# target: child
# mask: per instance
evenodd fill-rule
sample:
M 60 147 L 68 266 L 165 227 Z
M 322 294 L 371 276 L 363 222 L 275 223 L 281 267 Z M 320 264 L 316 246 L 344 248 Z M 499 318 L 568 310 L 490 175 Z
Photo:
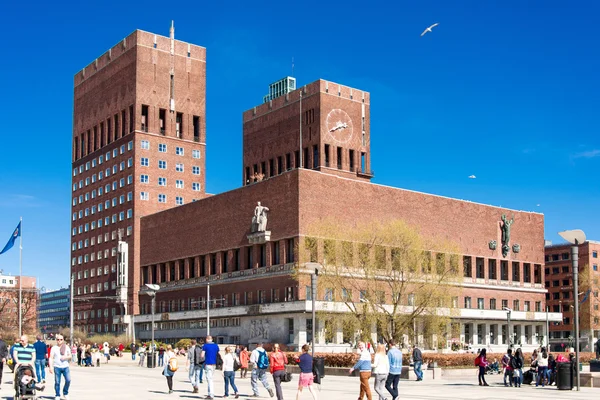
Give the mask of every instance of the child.
M 44 385 L 40 386 L 35 386 L 36 382 L 33 378 L 30 370 L 25 370 L 23 373 L 23 377 L 22 377 L 20 385 L 22 394 L 32 389 L 43 391 L 45 387 Z

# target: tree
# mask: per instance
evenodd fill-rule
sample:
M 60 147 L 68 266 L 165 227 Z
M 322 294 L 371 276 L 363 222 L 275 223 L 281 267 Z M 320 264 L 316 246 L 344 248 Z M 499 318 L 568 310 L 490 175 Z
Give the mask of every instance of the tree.
M 0 298 L 0 331 L 7 335 L 18 335 L 19 317 L 18 307 L 19 297 L 19 289 L 8 288 L 1 291 Z M 37 330 L 37 303 L 38 293 L 37 289 L 28 289 L 22 288 L 22 323 L 23 333 L 28 334 L 34 334 Z
M 335 321 L 342 326 L 342 330 L 355 329 L 363 340 L 370 340 L 371 328 L 376 325 L 378 335 L 387 341 L 394 340 L 401 343 L 406 334 L 410 342 L 435 346 L 430 340 L 442 334 L 451 335 L 448 331 L 453 308 L 460 289 L 459 281 L 461 274 L 457 247 L 445 240 L 425 237 L 412 227 L 402 221 L 364 224 L 355 226 L 343 226 L 334 221 L 325 221 L 310 228 L 310 234 L 304 241 L 304 260 L 321 262 L 323 268 L 319 275 L 319 287 L 326 301 L 338 302 L 344 305 L 327 313 L 327 320 Z M 418 341 L 419 333 L 425 342 Z

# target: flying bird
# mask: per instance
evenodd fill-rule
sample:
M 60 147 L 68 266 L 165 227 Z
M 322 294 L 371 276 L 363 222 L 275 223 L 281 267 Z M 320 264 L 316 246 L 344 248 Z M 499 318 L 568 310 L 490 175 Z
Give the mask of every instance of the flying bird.
M 434 24 L 425 29 L 421 35 L 421 37 L 425 35 L 428 32 L 432 32 L 432 28 L 436 27 L 439 24 L 437 23 Z
M 467 178 L 472 179 L 476 179 L 476 176 L 475 175 L 471 175 Z

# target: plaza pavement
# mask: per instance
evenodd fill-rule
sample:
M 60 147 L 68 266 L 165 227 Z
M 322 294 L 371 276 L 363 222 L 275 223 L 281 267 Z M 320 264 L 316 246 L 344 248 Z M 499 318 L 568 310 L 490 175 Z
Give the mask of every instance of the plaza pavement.
M 166 379 L 161 375 L 162 368 L 151 369 L 139 367 L 128 356 L 117 360 L 113 358 L 108 365 L 102 364 L 100 368 L 87 368 L 71 366 L 72 383 L 70 393 L 70 400 L 155 399 L 203 399 L 206 395 L 206 382 L 200 385 L 200 394 L 192 394 L 185 367 L 185 358 L 179 357 L 180 367 L 174 377 L 174 394 L 168 395 Z M 531 399 L 597 399 L 600 394 L 600 388 L 582 388 L 581 392 L 571 391 L 558 391 L 555 387 L 539 388 L 529 386 L 518 389 L 503 386 L 501 374 L 486 377 L 491 387 L 478 387 L 476 374 L 474 368 L 472 374 L 467 371 L 468 381 L 461 378 L 420 382 L 401 380 L 399 385 L 400 399 L 466 399 L 481 400 L 517 397 Z M 319 400 L 354 400 L 358 398 L 359 382 L 357 377 L 343 377 L 325 376 L 319 391 Z M 12 375 L 9 369 L 5 366 L 0 393 L 1 399 L 12 399 L 14 394 L 12 387 Z M 247 379 L 241 379 L 236 376 L 236 384 L 241 394 L 240 399 L 247 399 L 252 393 L 249 374 Z M 293 382 L 282 384 L 285 400 L 295 400 L 298 375 L 294 374 Z M 222 371 L 215 371 L 215 399 L 224 398 Z M 54 399 L 53 376 L 47 373 L 47 388 L 39 397 L 45 399 Z M 260 396 L 265 399 L 269 398 L 268 392 L 260 384 Z M 312 396 L 305 390 L 300 399 L 311 400 Z M 372 388 L 373 400 L 379 398 Z M 272 377 L 268 375 L 269 383 L 272 387 Z M 229 398 L 234 398 L 231 390 Z

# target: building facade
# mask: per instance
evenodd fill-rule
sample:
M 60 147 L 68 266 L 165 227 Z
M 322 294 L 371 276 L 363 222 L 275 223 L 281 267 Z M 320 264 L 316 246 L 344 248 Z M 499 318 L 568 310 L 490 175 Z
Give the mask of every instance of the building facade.
M 11 333 L 18 334 L 19 316 L 19 290 L 21 287 L 22 295 L 22 311 L 23 333 L 32 334 L 36 332 L 37 324 L 37 313 L 38 291 L 35 277 L 22 276 L 22 277 L 1 274 L 0 277 L 0 332 L 7 334 Z
M 545 286 L 548 291 L 546 299 L 550 311 L 563 314 L 563 320 L 554 322 L 550 327 L 550 343 L 553 351 L 575 346 L 574 313 L 575 296 L 573 282 L 573 269 L 571 251 L 572 244 L 560 244 L 545 246 Z M 600 277 L 599 266 L 600 241 L 587 241 L 578 245 L 579 257 L 579 313 L 580 347 L 582 351 L 594 351 L 593 346 L 595 342 L 600 336 L 600 300 L 598 296 L 600 288 L 598 281 Z
M 207 335 L 207 309 L 210 305 L 210 332 L 218 341 L 239 343 L 278 342 L 295 347 L 312 340 L 311 293 L 307 288 L 306 264 L 323 258 L 323 242 L 310 229 L 315 223 L 328 217 L 352 226 L 360 222 L 401 220 L 419 229 L 422 235 L 453 240 L 461 250 L 455 256 L 462 262 L 461 293 L 449 307 L 457 328 L 456 335 L 436 344 L 438 348 L 449 348 L 453 341 L 501 351 L 510 342 L 529 348 L 546 343 L 545 312 L 543 214 L 517 211 L 379 185 L 371 184 L 369 110 L 369 93 L 320 80 L 273 99 L 244 113 L 243 187 L 176 208 L 145 216 L 141 220 L 140 279 L 134 283 L 140 288 L 150 282 L 161 286 L 157 294 L 156 337 L 166 341 Z M 349 346 L 340 325 L 327 335 L 323 319 L 317 321 L 315 342 L 317 348 L 344 352 Z M 141 315 L 134 317 L 139 338 L 148 339 L 151 334 L 150 298 L 143 290 L 138 293 Z M 327 287 L 316 292 L 316 306 L 319 312 L 342 312 L 341 303 L 327 295 Z M 315 260 L 304 251 L 308 238 L 318 242 Z M 262 227 L 255 216 L 264 208 L 268 211 Z M 560 314 L 549 313 L 550 321 L 561 320 Z M 511 324 L 506 320 L 510 309 Z M 428 249 L 434 254 L 441 249 Z
M 38 302 L 37 321 L 38 330 L 44 335 L 58 333 L 61 329 L 70 327 L 70 313 L 71 309 L 70 300 L 70 287 L 44 293 L 40 293 Z
M 174 39 L 174 27 L 169 38 L 138 30 L 129 35 L 76 74 L 74 78 L 74 107 L 72 153 L 72 225 L 71 272 L 74 281 L 75 328 L 89 332 L 116 332 L 131 329 L 130 316 L 139 312 L 138 295 L 139 270 L 140 217 L 205 198 L 205 100 L 206 52 L 204 48 Z

